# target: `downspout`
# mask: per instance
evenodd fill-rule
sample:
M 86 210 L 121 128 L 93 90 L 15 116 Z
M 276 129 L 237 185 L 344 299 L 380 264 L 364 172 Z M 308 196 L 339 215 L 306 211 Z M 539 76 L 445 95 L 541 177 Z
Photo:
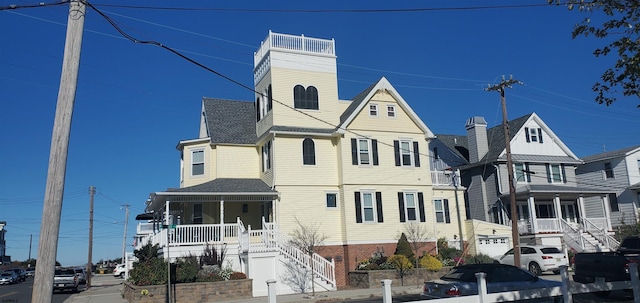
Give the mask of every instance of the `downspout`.
M 495 169 L 496 181 L 498 185 L 498 197 L 502 196 L 502 187 L 500 174 L 499 167 L 495 164 L 491 164 L 494 168 Z M 502 203 L 502 199 L 500 199 L 500 221 L 504 222 L 505 219 L 507 214 L 506 213 L 504 209 L 504 204 Z

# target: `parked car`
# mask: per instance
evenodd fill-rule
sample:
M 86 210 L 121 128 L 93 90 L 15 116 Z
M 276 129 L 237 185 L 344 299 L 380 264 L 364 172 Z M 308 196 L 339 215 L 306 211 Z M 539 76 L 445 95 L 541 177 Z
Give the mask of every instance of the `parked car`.
M 125 264 L 118 264 L 114 270 L 113 271 L 113 276 L 116 277 L 124 278 L 125 274 L 126 268 Z
M 18 282 L 18 278 L 14 271 L 5 271 L 0 274 L 0 285 L 3 285 L 14 284 Z
M 25 271 L 27 276 L 34 276 L 35 274 L 35 270 L 34 268 L 30 268 Z
M 16 273 L 18 281 L 25 281 L 27 276 L 26 273 L 26 271 L 21 268 L 14 268 L 9 270 L 12 271 L 15 273 Z
M 66 290 L 70 290 L 77 293 L 79 282 L 79 280 L 74 269 L 72 268 L 56 268 L 54 274 L 53 289 L 54 293 L 57 290 L 62 291 Z
M 565 254 L 557 247 L 549 246 L 520 245 L 520 264 L 521 268 L 529 270 L 533 274 L 537 276 L 541 275 L 542 272 L 551 271 L 555 274 L 560 273 L 560 266 L 569 266 L 568 260 Z M 514 258 L 514 249 L 512 248 L 500 257 L 496 258 L 500 264 L 515 265 Z
M 80 267 L 75 267 L 74 270 L 78 278 L 79 282 L 79 284 L 83 285 L 87 283 L 86 277 L 86 273 L 84 268 Z
M 563 284 L 558 281 L 545 280 L 538 277 L 525 270 L 509 265 L 494 263 L 492 264 L 471 264 L 454 267 L 446 274 L 439 279 L 431 281 L 425 282 L 423 288 L 422 297 L 428 299 L 444 298 L 474 295 L 478 295 L 478 287 L 476 274 L 481 272 L 486 273 L 486 278 L 487 292 L 490 293 L 558 287 Z M 545 301 L 560 301 L 561 298 L 555 297 L 540 298 Z
M 604 278 L 605 282 L 626 281 L 630 280 L 629 263 L 640 263 L 640 236 L 631 236 L 623 239 L 618 249 L 614 252 L 579 253 L 575 255 L 574 262 L 575 266 L 573 280 L 580 283 L 594 283 L 597 277 Z M 607 291 L 597 293 L 601 296 L 605 296 L 610 293 Z

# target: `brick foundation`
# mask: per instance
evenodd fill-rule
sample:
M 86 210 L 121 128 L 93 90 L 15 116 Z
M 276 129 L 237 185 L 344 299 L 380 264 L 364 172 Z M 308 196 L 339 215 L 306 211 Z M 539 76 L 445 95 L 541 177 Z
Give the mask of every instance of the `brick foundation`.
M 388 257 L 394 254 L 398 242 L 393 243 L 371 244 L 364 244 L 324 246 L 317 249 L 317 253 L 328 259 L 333 259 L 335 263 L 335 270 L 337 289 L 343 289 L 350 288 L 349 277 L 349 272 L 355 270 L 358 263 L 363 260 L 370 258 L 375 252 L 381 252 Z M 427 242 L 419 252 L 419 256 L 426 253 L 435 255 L 436 242 Z

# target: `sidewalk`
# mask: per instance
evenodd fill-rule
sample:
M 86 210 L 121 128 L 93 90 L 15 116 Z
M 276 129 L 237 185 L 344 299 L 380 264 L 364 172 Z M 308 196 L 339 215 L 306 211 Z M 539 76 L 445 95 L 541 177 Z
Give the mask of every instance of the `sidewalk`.
M 123 286 L 122 279 L 116 279 L 100 277 L 104 275 L 95 275 L 92 280 L 92 287 L 88 290 L 74 294 L 64 301 L 64 303 L 128 303 L 122 296 Z M 369 289 L 356 289 L 322 292 L 316 292 L 315 298 L 308 294 L 300 294 L 278 295 L 275 302 L 282 303 L 292 303 L 296 302 L 305 303 L 328 302 L 337 302 L 376 297 L 382 299 L 382 286 Z M 407 286 L 397 286 L 391 285 L 392 296 L 414 294 L 419 294 L 422 288 L 415 285 Z M 224 302 L 227 303 L 267 303 L 269 299 L 265 296 L 252 298 L 224 301 L 216 301 L 216 303 Z

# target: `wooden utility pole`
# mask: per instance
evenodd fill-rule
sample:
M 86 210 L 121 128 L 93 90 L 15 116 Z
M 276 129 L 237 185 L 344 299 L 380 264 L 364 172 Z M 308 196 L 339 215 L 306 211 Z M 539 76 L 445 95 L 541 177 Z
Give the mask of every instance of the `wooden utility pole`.
M 126 212 L 125 216 L 124 229 L 123 243 L 122 252 L 122 258 L 121 263 L 125 264 L 125 272 L 128 272 L 128 266 L 125 261 L 126 247 L 127 228 L 129 216 L 129 204 L 124 204 L 123 207 L 125 207 Z
M 32 293 L 32 303 L 52 303 L 53 283 L 63 198 L 70 131 L 77 84 L 85 11 L 85 5 L 79 0 L 70 0 L 69 12 L 61 77 L 53 129 L 47 178 L 38 249 L 38 259 Z
M 93 271 L 92 262 L 92 256 L 93 234 L 93 219 L 94 205 L 95 187 L 91 185 L 89 189 L 90 197 L 90 205 L 89 228 L 89 237 L 88 258 L 86 274 L 86 288 L 87 290 L 91 288 L 91 276 Z
M 512 229 L 512 234 L 514 254 L 514 265 L 519 268 L 521 263 L 520 256 L 519 234 L 518 227 L 518 221 L 516 201 L 514 181 L 514 169 L 511 154 L 509 128 L 507 114 L 505 92 L 505 88 L 511 88 L 513 84 L 522 84 L 521 82 L 510 77 L 510 80 L 505 80 L 503 75 L 502 81 L 494 86 L 490 86 L 485 90 L 490 91 L 498 91 L 501 96 L 501 100 L 504 132 L 507 161 L 507 166 L 510 200 L 510 206 Z

